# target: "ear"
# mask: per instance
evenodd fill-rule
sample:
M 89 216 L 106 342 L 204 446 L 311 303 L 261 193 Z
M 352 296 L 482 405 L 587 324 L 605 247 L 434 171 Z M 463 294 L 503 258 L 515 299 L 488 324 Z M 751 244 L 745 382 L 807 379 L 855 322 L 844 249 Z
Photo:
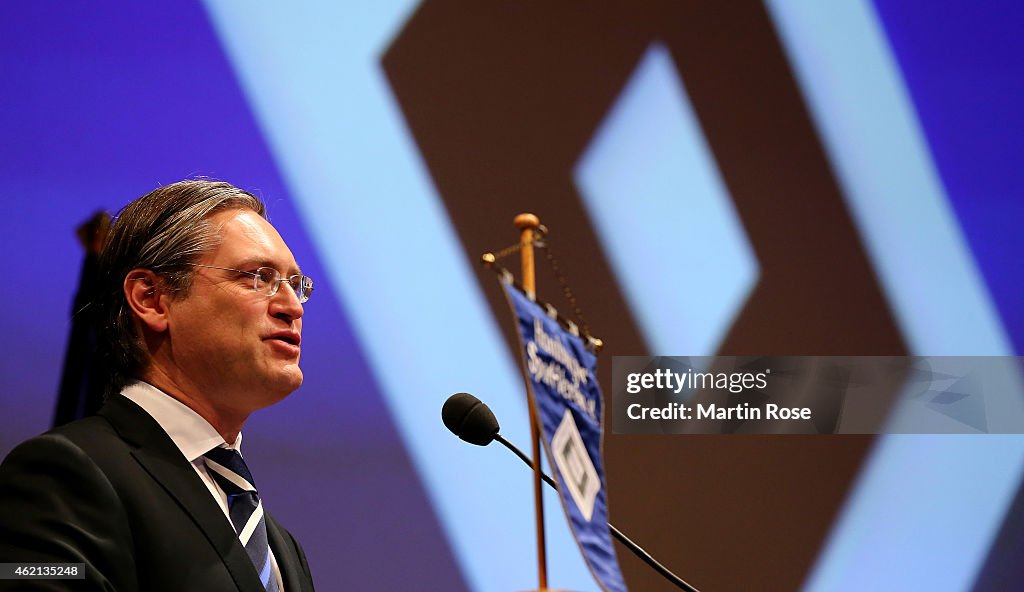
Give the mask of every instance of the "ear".
M 167 293 L 161 279 L 151 270 L 138 268 L 131 271 L 127 274 L 123 287 L 127 303 L 141 323 L 151 331 L 159 333 L 166 331 L 168 326 L 166 302 Z

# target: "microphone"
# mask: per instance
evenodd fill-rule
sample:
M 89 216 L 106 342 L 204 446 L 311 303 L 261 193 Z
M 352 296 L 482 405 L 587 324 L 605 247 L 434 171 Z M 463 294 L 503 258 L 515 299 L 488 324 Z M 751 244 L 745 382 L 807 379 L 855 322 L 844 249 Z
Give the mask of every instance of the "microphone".
M 488 406 L 472 395 L 467 393 L 456 393 L 448 398 L 442 409 L 442 420 L 445 426 L 462 440 L 480 446 L 486 446 L 497 436 L 500 427 L 493 413 Z
M 474 445 L 485 446 L 496 440 L 510 450 L 532 469 L 534 465 L 530 458 L 517 447 L 499 434 L 500 428 L 498 421 L 488 406 L 470 393 L 456 393 L 448 398 L 442 408 L 442 421 L 449 430 L 461 439 Z M 681 589 L 691 592 L 699 592 L 698 590 L 658 562 L 647 552 L 609 522 L 608 526 L 612 535 L 638 557 L 669 581 Z M 550 486 L 557 489 L 555 481 L 545 473 L 541 473 L 541 478 Z

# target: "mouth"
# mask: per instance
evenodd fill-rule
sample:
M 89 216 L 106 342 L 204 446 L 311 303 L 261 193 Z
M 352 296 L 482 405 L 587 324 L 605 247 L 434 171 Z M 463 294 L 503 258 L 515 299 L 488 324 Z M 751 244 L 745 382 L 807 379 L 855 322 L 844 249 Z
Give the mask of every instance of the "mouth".
M 301 342 L 301 337 L 297 332 L 291 331 L 283 331 L 281 332 L 275 333 L 265 338 L 266 340 L 282 342 L 295 347 L 299 347 Z

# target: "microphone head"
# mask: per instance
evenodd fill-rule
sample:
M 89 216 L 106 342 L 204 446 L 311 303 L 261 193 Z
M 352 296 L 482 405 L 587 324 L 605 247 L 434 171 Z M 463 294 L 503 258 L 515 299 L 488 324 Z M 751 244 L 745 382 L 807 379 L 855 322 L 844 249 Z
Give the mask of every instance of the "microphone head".
M 500 427 L 494 415 L 488 406 L 472 395 L 467 393 L 456 393 L 449 397 L 442 407 L 442 419 L 445 426 L 462 440 L 480 446 L 487 446 L 499 431 Z

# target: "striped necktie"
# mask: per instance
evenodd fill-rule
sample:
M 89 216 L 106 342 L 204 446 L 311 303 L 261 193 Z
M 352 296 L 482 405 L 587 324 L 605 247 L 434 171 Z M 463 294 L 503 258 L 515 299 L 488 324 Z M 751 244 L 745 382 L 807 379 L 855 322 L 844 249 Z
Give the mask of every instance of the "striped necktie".
M 263 585 L 267 591 L 278 592 L 277 580 L 273 577 L 270 553 L 262 504 L 255 488 L 252 476 L 239 453 L 231 449 L 219 447 L 211 450 L 205 454 L 207 468 L 211 476 L 227 497 L 230 519 L 241 542 L 253 563 Z

